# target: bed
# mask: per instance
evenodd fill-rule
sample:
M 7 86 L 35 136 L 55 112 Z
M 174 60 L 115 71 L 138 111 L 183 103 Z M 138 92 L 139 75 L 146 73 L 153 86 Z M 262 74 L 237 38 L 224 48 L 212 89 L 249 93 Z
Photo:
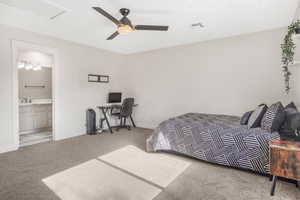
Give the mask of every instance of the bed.
M 271 133 L 260 128 L 256 128 L 248 129 L 247 126 L 240 125 L 240 117 L 224 115 L 217 115 L 193 113 L 188 113 L 162 122 L 154 131 L 152 135 L 147 140 L 147 152 L 165 151 L 177 153 L 193 157 L 202 160 L 217 164 L 238 168 L 250 170 L 261 173 L 268 174 L 269 170 L 268 162 L 269 158 L 269 141 L 273 140 L 280 139 L 279 133 L 275 132 Z

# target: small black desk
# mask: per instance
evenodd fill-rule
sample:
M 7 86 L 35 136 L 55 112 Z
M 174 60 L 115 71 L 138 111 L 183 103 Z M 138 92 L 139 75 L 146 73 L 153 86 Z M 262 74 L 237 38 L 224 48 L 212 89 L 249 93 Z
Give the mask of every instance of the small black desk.
M 119 109 L 123 106 L 121 105 L 117 105 L 119 104 L 113 105 L 115 104 L 110 105 L 108 104 L 106 105 L 98 106 L 99 110 L 101 110 L 102 113 L 109 129 L 110 133 L 113 133 L 112 128 L 110 125 L 109 121 L 106 114 L 109 109 Z M 130 114 L 130 119 L 132 123 L 133 127 L 137 127 L 136 126 L 133 119 L 131 115 Z M 139 104 L 134 104 L 133 108 L 134 107 L 135 107 Z

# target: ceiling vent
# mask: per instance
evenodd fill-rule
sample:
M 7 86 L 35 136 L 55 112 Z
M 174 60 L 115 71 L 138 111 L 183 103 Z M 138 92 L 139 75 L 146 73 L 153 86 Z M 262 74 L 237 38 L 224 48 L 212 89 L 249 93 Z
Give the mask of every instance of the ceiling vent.
M 59 16 L 60 16 L 66 12 L 66 9 L 64 9 L 61 7 L 47 0 L 0 0 L 0 3 L 23 10 L 29 11 L 37 15 L 44 16 L 42 17 L 46 17 L 49 19 L 53 19 Z
M 203 28 L 206 27 L 202 24 L 204 23 L 199 22 L 197 23 L 191 24 L 192 27 L 198 27 Z

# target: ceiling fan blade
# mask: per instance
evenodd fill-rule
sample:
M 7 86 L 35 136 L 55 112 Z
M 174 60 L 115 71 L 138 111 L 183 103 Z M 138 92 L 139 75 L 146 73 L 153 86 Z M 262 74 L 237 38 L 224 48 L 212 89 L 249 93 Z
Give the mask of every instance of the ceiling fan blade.
M 115 37 L 119 35 L 119 32 L 117 31 L 115 32 L 110 36 L 106 39 L 109 40 L 111 40 L 115 38 Z
M 163 26 L 147 25 L 136 25 L 135 28 L 137 30 L 142 30 L 157 31 L 167 31 L 169 27 L 167 26 Z
M 120 23 L 120 21 L 115 18 L 104 10 L 102 8 L 98 7 L 93 7 L 93 9 L 94 9 L 101 14 L 110 20 L 117 25 L 121 24 Z

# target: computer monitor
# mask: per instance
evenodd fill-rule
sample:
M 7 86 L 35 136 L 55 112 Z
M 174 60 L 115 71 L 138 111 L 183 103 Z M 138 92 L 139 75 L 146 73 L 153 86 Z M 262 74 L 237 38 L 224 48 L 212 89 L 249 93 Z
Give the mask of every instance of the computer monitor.
M 114 92 L 116 93 L 109 93 L 108 98 L 108 103 L 121 103 L 122 101 L 122 93 L 118 93 Z

